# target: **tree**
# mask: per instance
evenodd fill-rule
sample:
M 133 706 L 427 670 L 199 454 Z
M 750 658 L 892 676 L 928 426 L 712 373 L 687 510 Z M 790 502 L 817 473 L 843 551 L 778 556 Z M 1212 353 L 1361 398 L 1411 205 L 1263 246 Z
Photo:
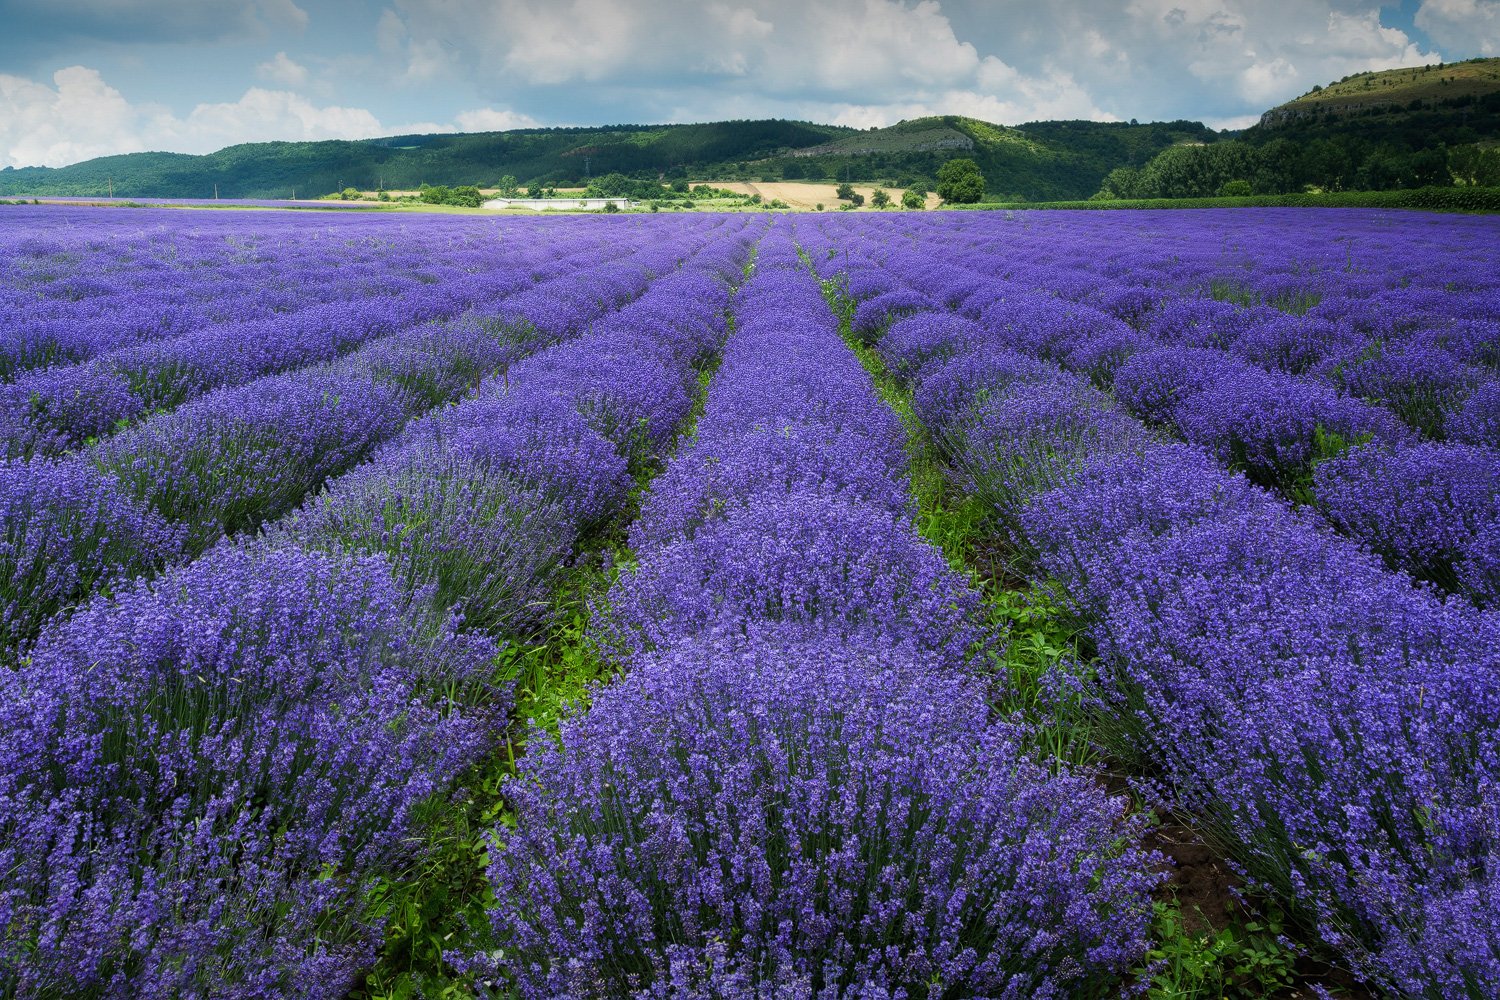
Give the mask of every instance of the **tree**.
M 874 207 L 878 209 L 883 209 L 888 207 L 891 203 L 891 198 L 887 191 L 882 188 L 878 188 L 872 193 L 871 202 Z
M 1253 193 L 1252 186 L 1249 181 L 1242 179 L 1236 179 L 1225 182 L 1220 188 L 1218 194 L 1222 197 L 1244 197 L 1249 196 Z
M 864 195 L 857 193 L 853 193 L 849 199 L 850 207 L 859 207 L 863 205 L 865 201 Z
M 903 208 L 910 210 L 921 210 L 925 208 L 926 199 L 924 193 L 915 188 L 908 188 L 902 195 L 901 203 Z
M 1454 178 L 1462 184 L 1493 186 L 1500 185 L 1500 149 L 1484 149 L 1475 144 L 1451 148 L 1448 153 L 1448 167 Z
M 497 186 L 499 195 L 506 198 L 514 197 L 519 192 L 519 184 L 516 178 L 512 175 L 507 174 L 501 177 L 498 182 Z
M 453 188 L 449 195 L 446 203 L 452 205 L 473 208 L 480 208 L 483 200 L 477 186 L 460 186 Z
M 956 158 L 945 163 L 938 171 L 937 193 L 945 202 L 957 204 L 977 203 L 985 194 L 985 180 L 977 163 L 969 158 Z
M 1102 200 L 1127 199 L 1140 197 L 1140 171 L 1133 167 L 1123 166 L 1115 168 L 1104 178 L 1100 190 L 1095 198 Z
M 854 189 L 850 183 L 845 182 L 839 184 L 836 189 L 836 195 L 839 200 L 852 201 L 856 196 Z

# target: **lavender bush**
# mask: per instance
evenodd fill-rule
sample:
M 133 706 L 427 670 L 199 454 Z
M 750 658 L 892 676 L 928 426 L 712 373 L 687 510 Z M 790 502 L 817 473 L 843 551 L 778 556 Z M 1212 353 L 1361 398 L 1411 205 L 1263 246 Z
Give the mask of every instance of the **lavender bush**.
M 1369 445 L 1318 466 L 1313 490 L 1319 507 L 1341 531 L 1367 544 L 1394 566 L 1453 593 L 1462 589 L 1480 599 L 1500 588 L 1500 579 L 1479 550 L 1478 539 L 1500 522 L 1500 452 L 1468 445 L 1423 443 L 1393 451 Z
M 29 463 L 13 459 L 0 463 L 0 616 L 0 648 L 11 656 L 35 638 L 46 619 L 121 581 L 157 570 L 178 553 L 182 534 L 122 490 L 118 481 L 85 462 L 38 459 Z
M 28 664 L 0 676 L 0 864 L 8 874 L 0 891 L 0 993 L 10 996 L 344 996 L 380 931 L 361 920 L 362 892 L 409 856 L 411 812 L 481 753 L 505 707 L 502 694 L 483 687 L 495 648 L 482 640 L 445 633 L 410 612 L 382 560 L 225 548 L 153 584 L 138 584 L 92 604 L 40 642 Z M 456 691 L 471 708 L 460 714 L 448 698 Z
M 491 871 L 498 906 L 491 912 L 500 968 L 523 997 L 689 997 L 1104 996 L 1142 951 L 1154 876 L 1145 855 L 1127 845 L 1138 829 L 1086 778 L 1053 776 L 1028 758 L 1015 731 L 990 722 L 981 689 L 910 648 L 821 636 L 787 643 L 774 630 L 743 642 L 689 641 L 637 665 L 630 677 L 599 694 L 590 712 L 565 721 L 558 743 L 542 740 L 511 787 L 518 823 L 496 843 Z

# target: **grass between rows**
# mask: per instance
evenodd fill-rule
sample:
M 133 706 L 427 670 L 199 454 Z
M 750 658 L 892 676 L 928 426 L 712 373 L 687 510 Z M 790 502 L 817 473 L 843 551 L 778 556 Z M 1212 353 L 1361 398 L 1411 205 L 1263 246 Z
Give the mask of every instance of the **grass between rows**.
M 587 707 L 592 688 L 617 676 L 617 667 L 591 641 L 591 618 L 622 571 L 635 564 L 626 533 L 639 512 L 641 497 L 665 464 L 666 455 L 632 472 L 636 481 L 623 508 L 612 520 L 581 538 L 573 563 L 553 597 L 548 624 L 539 635 L 509 639 L 494 663 L 500 681 L 513 685 L 514 715 L 505 743 L 461 781 L 459 795 L 439 795 L 427 804 L 419 826 L 425 831 L 419 866 L 380 884 L 370 898 L 372 916 L 385 922 L 384 943 L 375 966 L 350 1000 L 458 1000 L 475 994 L 448 969 L 442 955 L 477 951 L 494 897 L 487 874 L 490 833 L 513 820 L 505 799 L 504 784 L 516 774 L 528 740 L 555 733 L 567 714 Z M 693 437 L 705 403 L 708 386 L 718 366 L 717 357 L 700 368 L 693 406 L 678 435 L 677 446 Z
M 875 347 L 851 333 L 853 305 L 836 281 L 824 283 L 825 294 L 840 318 L 842 337 L 869 373 L 881 398 L 896 412 L 906 430 L 912 488 L 918 507 L 917 531 L 941 549 L 955 571 L 967 577 L 982 596 L 988 624 L 1004 629 L 1007 641 L 988 655 L 995 675 L 995 711 L 1022 720 L 1034 729 L 1036 749 L 1060 766 L 1103 767 L 1109 741 L 1096 716 L 1075 698 L 1060 697 L 1049 679 L 1060 674 L 1088 678 L 1093 655 L 1091 643 L 1048 583 L 1032 581 L 1014 572 L 1001 529 L 982 501 L 964 489 L 913 410 L 911 390 L 894 379 Z M 1208 914 L 1182 899 L 1174 884 L 1154 902 L 1153 947 L 1137 974 L 1153 1000 L 1208 1000 L 1212 998 L 1287 998 L 1313 995 L 1300 987 L 1297 950 L 1287 939 L 1281 916 L 1269 908 L 1264 915 L 1244 905 Z M 1178 833 L 1190 832 L 1151 814 L 1158 823 L 1152 834 L 1163 848 Z M 1124 780 L 1110 781 L 1111 791 L 1129 791 Z M 1131 796 L 1133 811 L 1150 811 L 1138 798 Z

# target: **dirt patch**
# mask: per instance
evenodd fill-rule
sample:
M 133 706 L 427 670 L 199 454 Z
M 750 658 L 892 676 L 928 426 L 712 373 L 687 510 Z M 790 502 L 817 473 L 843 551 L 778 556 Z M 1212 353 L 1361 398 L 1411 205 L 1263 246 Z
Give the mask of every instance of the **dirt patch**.
M 1231 917 L 1239 916 L 1241 922 L 1253 919 L 1253 915 L 1235 894 L 1241 882 L 1224 860 L 1189 827 L 1169 820 L 1148 832 L 1144 840 L 1144 847 L 1161 852 L 1167 860 L 1164 867 L 1169 879 L 1156 891 L 1159 900 L 1176 898 L 1180 905 L 1184 929 L 1191 934 L 1214 933 L 1234 922 Z
M 834 182 L 751 182 L 707 181 L 710 186 L 747 195 L 760 194 L 765 203 L 777 198 L 797 210 L 814 210 L 820 202 L 826 210 L 836 210 L 840 204 L 836 191 L 838 185 Z M 870 210 L 870 202 L 876 185 L 854 184 L 854 190 L 866 198 L 865 210 Z M 899 204 L 905 188 L 885 188 L 895 206 Z M 932 209 L 938 207 L 942 201 L 934 194 L 928 193 L 926 207 Z

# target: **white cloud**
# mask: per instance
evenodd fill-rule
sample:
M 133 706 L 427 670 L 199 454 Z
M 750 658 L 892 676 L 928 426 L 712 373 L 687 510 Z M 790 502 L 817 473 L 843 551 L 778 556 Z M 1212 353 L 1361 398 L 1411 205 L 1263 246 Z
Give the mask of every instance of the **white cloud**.
M 272 60 L 259 64 L 256 68 L 257 75 L 267 81 L 289 87 L 302 87 L 306 85 L 310 75 L 308 69 L 290 58 L 285 51 L 279 51 Z
M 1216 130 L 1242 130 L 1257 124 L 1260 119 L 1260 114 L 1247 114 L 1224 117 L 1211 117 L 1203 119 L 1203 123 Z
M 144 135 L 154 131 L 171 116 L 160 107 L 133 107 L 94 70 L 75 65 L 55 72 L 52 86 L 15 76 L 0 75 L 0 165 L 60 165 L 97 156 L 146 149 Z
M 383 124 L 369 109 L 317 104 L 289 91 L 251 87 L 236 102 L 200 103 L 183 116 L 157 104 L 132 104 L 92 68 L 73 66 L 55 72 L 51 85 L 16 76 L 0 74 L 0 166 L 60 166 L 99 156 L 148 150 L 206 153 L 236 143 L 276 140 L 358 139 L 385 135 L 520 127 L 535 124 L 528 116 L 486 107 L 458 114 L 455 124 L 430 122 Z
M 1415 16 L 1415 23 L 1440 45 L 1453 48 L 1460 52 L 1484 56 L 1500 56 L 1500 0 L 1423 0 Z
M 1153 43 L 1174 56 L 1199 85 L 1250 108 L 1262 108 L 1283 102 L 1315 85 L 1361 70 L 1423 64 L 1437 57 L 1423 52 L 1401 30 L 1382 26 L 1376 5 L 1364 10 L 1341 10 L 1326 2 L 1283 3 L 1278 0 L 1132 0 L 1126 9 L 1134 24 L 1128 43 L 1134 48 Z
M 441 44 L 451 75 L 497 89 L 523 88 L 557 94 L 593 87 L 605 95 L 597 103 L 631 108 L 633 119 L 717 119 L 732 113 L 728 108 L 750 104 L 769 114 L 880 123 L 919 113 L 973 113 L 1010 122 L 1040 118 L 1059 108 L 1073 117 L 1106 117 L 1072 76 L 1050 72 L 1024 74 L 960 38 L 938 0 L 585 0 L 396 0 L 398 7 L 383 14 L 378 29 L 384 51 L 400 61 L 399 74 L 417 75 L 422 44 Z
M 521 128 L 534 128 L 539 124 L 535 119 L 527 115 L 511 111 L 488 108 L 481 108 L 458 113 L 455 117 L 455 123 L 458 131 L 466 132 L 499 131 Z
M 1027 76 L 1046 77 L 1048 66 L 1062 66 L 1099 107 L 1122 118 L 1146 120 L 1182 117 L 1221 120 L 1257 114 L 1312 88 L 1357 71 L 1414 65 L 1475 53 L 1472 39 L 1440 54 L 1401 30 L 1381 24 L 1381 11 L 1394 5 L 1388 0 L 1125 0 L 1109 3 L 1094 0 L 945 0 L 944 7 L 957 36 Z M 1473 5 L 1476 14 L 1462 13 L 1457 18 L 1472 30 L 1500 0 L 1426 0 L 1458 8 Z

